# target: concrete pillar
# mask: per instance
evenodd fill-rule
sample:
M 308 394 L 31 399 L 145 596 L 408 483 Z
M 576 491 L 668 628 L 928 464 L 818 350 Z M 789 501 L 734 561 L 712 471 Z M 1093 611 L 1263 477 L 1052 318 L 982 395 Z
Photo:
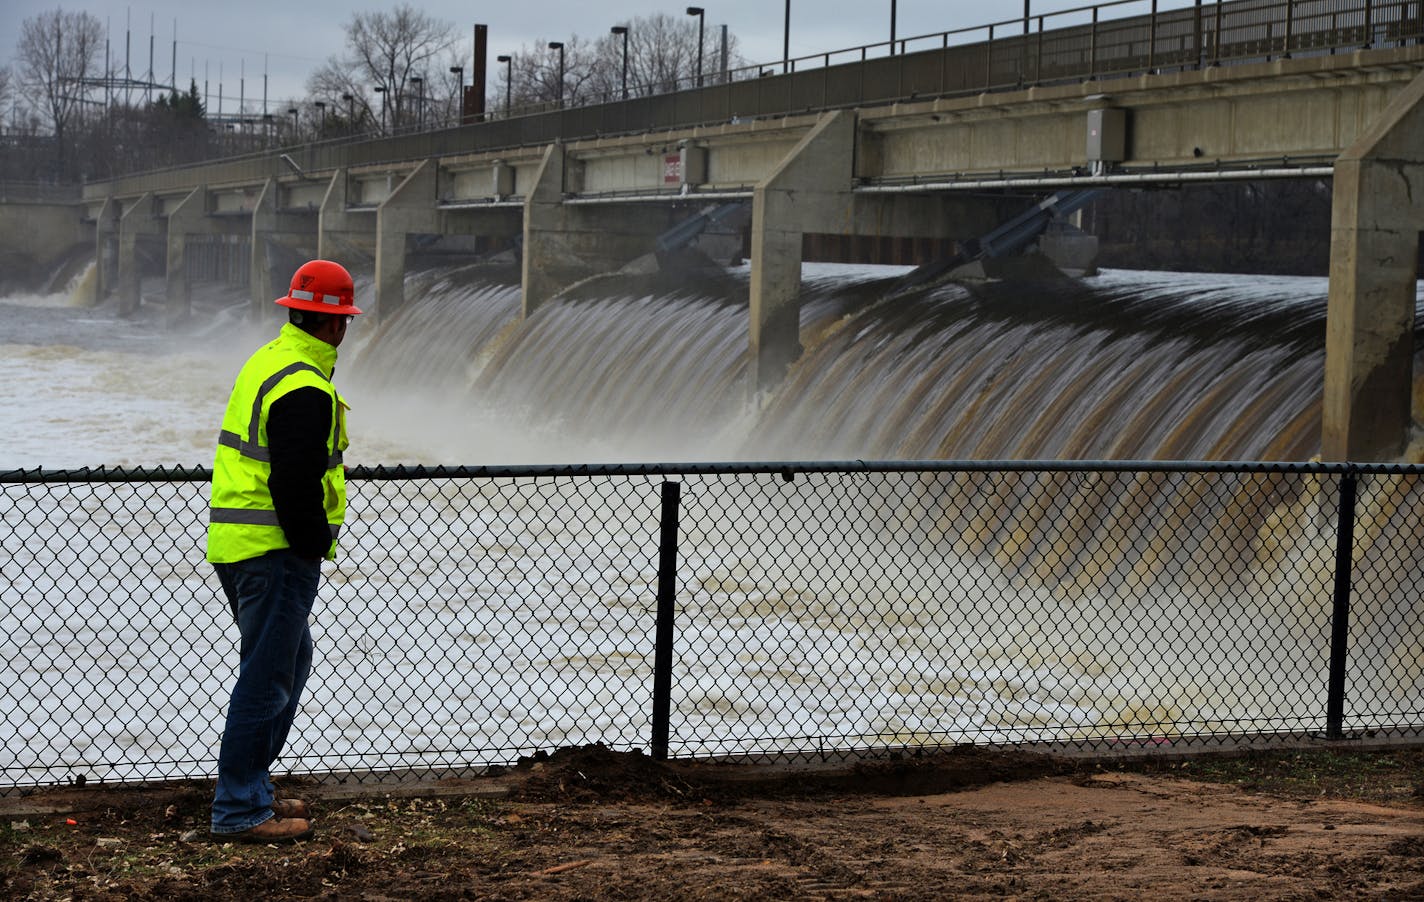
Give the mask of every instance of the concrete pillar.
M 572 173 L 562 144 L 547 147 L 533 184 L 525 194 L 522 250 L 523 314 L 526 318 L 563 290 L 589 277 L 615 271 L 625 264 L 653 250 L 656 237 L 669 226 L 670 209 L 658 205 L 640 204 L 617 205 L 613 204 L 576 205 L 564 203 L 564 192 Z
M 317 257 L 323 259 L 331 259 L 336 252 L 333 240 L 333 234 L 356 231 L 355 217 L 348 210 L 348 191 L 349 185 L 347 171 L 342 169 L 336 171 L 332 176 L 318 214 Z
M 566 284 L 556 275 L 546 261 L 557 253 L 557 241 L 564 220 L 562 204 L 565 154 L 563 144 L 555 143 L 546 148 L 531 189 L 525 192 L 522 258 L 522 316 L 526 319 Z
M 799 357 L 799 303 L 802 235 L 807 232 L 854 232 L 853 164 L 856 126 L 854 112 L 843 110 L 825 114 L 769 176 L 754 189 L 751 234 L 750 342 L 753 390 L 766 390 L 780 383 L 790 365 Z
M 273 273 L 267 243 L 285 237 L 309 248 L 315 247 L 320 257 L 320 214 L 313 218 L 309 213 L 299 214 L 282 212 L 280 202 L 281 188 L 276 179 L 269 178 L 265 183 L 254 206 L 250 228 L 250 256 L 249 285 L 252 308 L 257 316 L 273 315 L 276 310 L 273 300 L 285 293 L 291 273 Z
M 122 316 L 133 315 L 140 307 L 140 272 L 137 251 L 138 238 L 142 235 L 156 236 L 161 233 L 159 221 L 154 214 L 155 197 L 150 191 L 142 196 L 123 213 L 119 223 L 118 260 L 118 280 L 119 300 L 118 313 Z
M 404 285 L 407 235 L 412 234 L 431 234 L 441 231 L 438 207 L 438 163 L 432 159 L 423 162 L 405 178 L 376 210 L 375 313 L 381 320 L 394 315 L 404 304 Z
M 205 186 L 200 186 L 192 191 L 170 211 L 168 218 L 166 266 L 166 293 L 167 315 L 170 322 L 176 322 L 187 318 L 191 312 L 191 285 L 186 263 L 187 238 L 192 234 L 212 232 L 211 228 L 207 226 L 207 192 Z
M 1424 224 L 1424 76 L 1420 76 L 1401 92 L 1335 164 L 1323 416 L 1322 453 L 1325 460 L 1381 461 L 1399 459 L 1408 445 L 1411 426 L 1412 354 L 1419 237 Z
M 265 246 L 265 235 L 277 229 L 279 185 L 275 179 L 269 178 L 265 183 L 254 206 L 251 225 L 249 272 L 249 298 L 253 314 L 260 317 L 279 295 Z
M 92 301 L 95 305 L 102 303 L 111 289 L 117 248 L 117 237 L 122 208 L 120 204 L 114 197 L 110 196 L 104 201 L 96 220 L 95 249 L 95 277 L 93 281 L 94 295 Z
M 491 194 L 500 199 L 508 197 L 514 193 L 516 169 L 503 161 L 496 161 L 493 167 L 491 175 Z

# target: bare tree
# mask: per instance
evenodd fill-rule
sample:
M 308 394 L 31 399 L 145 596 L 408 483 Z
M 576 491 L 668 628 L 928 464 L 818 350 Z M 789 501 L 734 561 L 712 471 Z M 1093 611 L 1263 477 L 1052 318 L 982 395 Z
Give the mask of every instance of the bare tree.
M 344 61 L 333 58 L 320 65 L 307 79 L 308 103 L 322 102 L 327 104 L 328 116 L 327 132 L 331 134 L 354 134 L 369 130 L 380 123 L 380 108 L 372 105 L 369 79 L 358 78 L 357 72 Z
M 513 81 L 509 96 L 513 107 L 551 105 L 561 98 L 566 106 L 585 103 L 599 63 L 598 49 L 575 35 L 562 41 L 562 50 L 549 47 L 549 42 L 541 39 L 513 54 L 511 67 L 500 73 L 498 104 L 491 104 L 491 108 L 503 109 L 506 79 L 512 69 Z
M 696 82 L 698 58 L 698 26 L 694 19 L 660 13 L 631 20 L 627 25 L 628 89 L 630 96 L 643 96 L 692 87 Z M 590 43 L 574 35 L 564 41 L 564 105 L 604 102 L 622 98 L 624 36 L 607 34 Z M 502 109 L 507 95 L 513 107 L 525 109 L 554 102 L 560 95 L 558 79 L 559 51 L 547 49 L 547 41 L 540 40 L 513 53 L 511 65 L 499 73 L 494 94 L 489 98 L 490 109 Z M 703 73 L 708 81 L 724 68 L 743 65 L 733 35 L 728 38 L 728 60 L 723 61 L 720 34 L 710 30 L 704 34 Z
M 346 54 L 330 58 L 307 82 L 312 96 L 350 114 L 352 101 L 374 122 L 384 122 L 387 128 L 395 128 L 415 122 L 419 114 L 417 101 L 423 97 L 427 103 L 440 82 L 441 62 L 455 41 L 453 26 L 405 3 L 388 12 L 355 12 L 346 26 Z M 343 100 L 349 94 L 354 101 Z
M 100 61 L 104 43 L 103 23 L 90 13 L 53 10 L 25 20 L 22 24 L 17 53 L 19 72 L 25 97 L 48 118 L 55 139 L 57 174 L 62 177 L 67 174 L 66 133 L 79 114 L 84 97 L 84 82 L 100 74 Z
M 629 33 L 629 88 L 639 94 L 656 94 L 694 86 L 698 59 L 697 26 L 691 18 L 659 13 L 636 20 Z M 708 61 L 716 58 L 703 47 L 704 72 L 709 67 Z
M 441 128 L 458 125 L 460 117 L 460 86 L 469 65 L 460 49 L 453 42 L 438 58 L 434 58 L 421 68 L 422 82 L 413 93 L 414 98 L 423 103 L 423 120 L 427 127 Z M 452 67 L 461 67 L 461 72 L 457 75 L 451 71 Z

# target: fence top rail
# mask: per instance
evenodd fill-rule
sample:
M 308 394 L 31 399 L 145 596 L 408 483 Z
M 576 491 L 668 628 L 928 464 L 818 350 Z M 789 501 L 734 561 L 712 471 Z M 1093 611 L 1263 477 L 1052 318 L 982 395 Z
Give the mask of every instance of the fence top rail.
M 789 482 L 801 474 L 858 473 L 1079 472 L 1288 474 L 1424 475 L 1424 465 L 1395 463 L 1210 461 L 998 460 L 857 460 L 845 461 L 737 462 L 476 466 L 361 466 L 348 469 L 348 481 L 393 481 L 413 479 L 606 477 L 611 476 L 657 477 L 735 475 L 776 475 Z M 206 482 L 211 480 L 212 469 L 197 467 L 159 467 L 147 468 L 98 467 L 75 469 L 14 469 L 0 472 L 0 484 L 159 482 Z

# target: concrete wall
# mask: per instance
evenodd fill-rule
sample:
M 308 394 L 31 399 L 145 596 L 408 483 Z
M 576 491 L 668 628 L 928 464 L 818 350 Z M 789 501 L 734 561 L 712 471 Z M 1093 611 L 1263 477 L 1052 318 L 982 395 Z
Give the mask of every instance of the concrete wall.
M 84 221 L 85 206 L 73 204 L 11 203 L 0 205 L 0 287 L 8 286 L 32 290 L 40 288 L 60 261 L 80 248 L 92 248 L 94 241 L 94 223 Z
M 857 175 L 887 180 L 923 179 L 936 173 L 970 176 L 994 173 L 1065 172 L 1084 165 L 1088 110 L 1096 107 L 1126 110 L 1128 125 L 1124 168 L 1168 167 L 1311 159 L 1328 162 L 1355 141 L 1379 116 L 1418 71 L 1417 64 L 1383 71 L 1350 67 L 1343 58 L 1319 57 L 1102 82 L 1050 86 L 969 98 L 947 98 L 864 110 Z

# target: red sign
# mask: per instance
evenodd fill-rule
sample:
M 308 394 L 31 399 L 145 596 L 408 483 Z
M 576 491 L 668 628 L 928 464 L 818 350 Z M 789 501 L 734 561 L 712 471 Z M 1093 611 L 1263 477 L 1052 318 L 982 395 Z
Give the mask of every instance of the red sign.
M 671 154 L 665 155 L 663 163 L 664 171 L 663 179 L 665 184 L 680 184 L 682 179 L 682 163 L 680 153 Z

